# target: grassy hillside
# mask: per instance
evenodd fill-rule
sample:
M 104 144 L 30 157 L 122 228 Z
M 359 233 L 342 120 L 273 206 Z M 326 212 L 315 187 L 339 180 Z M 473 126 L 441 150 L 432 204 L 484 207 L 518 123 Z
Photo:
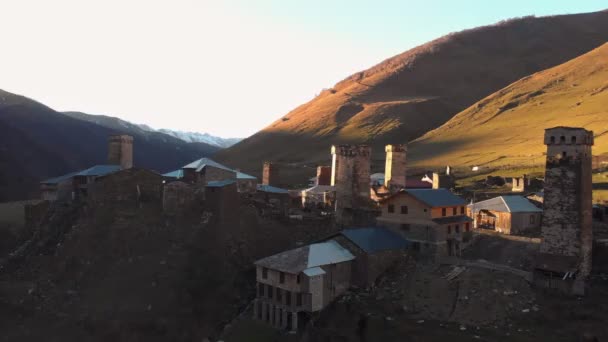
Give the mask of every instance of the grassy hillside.
M 301 164 L 326 163 L 329 159 L 329 145 L 337 143 L 370 143 L 377 155 L 383 153 L 384 144 L 410 141 L 439 126 L 476 101 L 527 75 L 565 62 L 597 47 L 608 40 L 608 11 L 594 13 L 538 18 L 528 17 L 448 35 L 390 58 L 371 68 L 353 75 L 324 91 L 313 100 L 298 107 L 258 133 L 217 155 L 218 159 L 251 172 L 259 171 L 262 160 Z
M 512 165 L 517 167 L 539 165 L 543 165 L 546 148 L 543 144 L 544 129 L 556 126 L 580 126 L 594 131 L 595 137 L 594 155 L 608 154 L 608 43 L 592 51 L 563 64 L 526 77 L 489 96 L 474 104 L 437 129 L 431 131 L 415 141 L 410 146 L 410 160 L 417 166 L 434 167 L 448 164 L 456 166 L 471 166 L 475 165 L 491 167 Z

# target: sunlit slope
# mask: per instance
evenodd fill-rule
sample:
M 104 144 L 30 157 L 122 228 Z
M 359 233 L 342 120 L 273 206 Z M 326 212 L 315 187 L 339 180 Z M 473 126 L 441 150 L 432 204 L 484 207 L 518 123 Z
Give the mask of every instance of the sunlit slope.
M 543 144 L 544 129 L 556 126 L 580 126 L 595 132 L 594 156 L 608 153 L 608 42 L 600 47 L 561 65 L 533 74 L 518 81 L 472 105 L 440 127 L 424 135 L 410 145 L 410 160 L 419 166 L 462 165 L 509 165 L 520 166 L 543 163 L 546 148 Z
M 464 31 L 445 36 L 388 59 L 369 69 L 352 75 L 329 89 L 323 91 L 314 99 L 296 108 L 259 132 L 217 155 L 218 160 L 252 172 L 260 170 L 262 160 L 268 160 L 299 164 L 310 164 L 329 161 L 329 145 L 337 143 L 369 143 L 378 158 L 387 143 L 403 143 L 413 140 L 438 127 L 472 104 L 527 75 L 558 65 L 589 51 L 608 41 L 608 11 L 602 12 L 539 18 L 529 17 Z

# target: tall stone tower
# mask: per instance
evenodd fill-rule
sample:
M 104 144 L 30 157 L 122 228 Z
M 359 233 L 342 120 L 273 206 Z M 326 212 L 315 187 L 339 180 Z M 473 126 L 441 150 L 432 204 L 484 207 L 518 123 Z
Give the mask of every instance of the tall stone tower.
M 536 269 L 548 271 L 552 274 L 557 273 L 558 277 L 564 276 L 564 281 L 572 278 L 572 286 L 565 286 L 572 292 L 578 294 L 584 293 L 585 281 L 591 272 L 593 235 L 592 228 L 592 147 L 594 143 L 593 132 L 582 128 L 562 127 L 546 128 L 544 140 L 547 149 L 542 226 L 542 239 L 539 258 Z M 558 287 L 553 283 L 547 283 L 552 287 Z M 565 282 L 558 284 L 564 289 Z
M 264 162 L 263 169 L 263 174 L 262 185 L 268 185 L 278 187 L 280 184 L 280 174 L 279 167 L 276 163 L 268 162 Z
M 324 186 L 331 185 L 332 166 L 318 166 L 317 169 L 316 180 L 315 185 L 320 185 Z
M 358 212 L 368 210 L 370 199 L 370 169 L 371 147 L 366 145 L 335 145 L 331 147 L 332 159 L 332 185 L 335 186 L 336 196 L 336 221 L 341 224 L 355 224 L 357 220 Z
M 133 137 L 129 135 L 111 135 L 108 139 L 108 164 L 113 165 L 120 165 L 124 169 L 128 169 L 133 167 Z
M 406 187 L 406 159 L 407 149 L 406 145 L 386 145 L 385 149 L 386 153 L 385 176 L 385 185 L 391 193 L 396 192 Z

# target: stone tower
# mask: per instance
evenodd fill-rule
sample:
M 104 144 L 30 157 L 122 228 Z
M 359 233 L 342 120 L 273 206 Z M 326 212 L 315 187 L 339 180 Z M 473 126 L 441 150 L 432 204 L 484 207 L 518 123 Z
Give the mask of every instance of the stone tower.
M 549 270 L 558 274 L 575 273 L 572 289 L 574 293 L 584 293 L 584 282 L 591 272 L 593 235 L 592 228 L 592 177 L 591 170 L 592 158 L 593 132 L 582 128 L 560 127 L 546 129 L 544 139 L 547 149 L 542 226 L 542 238 L 539 259 L 544 262 L 537 263 L 537 269 L 547 269 L 549 265 L 555 264 L 554 260 L 562 260 L 556 264 L 569 266 L 563 266 L 564 270 Z
M 331 185 L 335 186 L 336 196 L 336 221 L 341 224 L 355 224 L 357 212 L 368 210 L 370 199 L 370 169 L 371 147 L 366 145 L 335 145 L 331 147 L 332 159 L 332 181 Z
M 266 161 L 263 166 L 263 174 L 262 185 L 268 185 L 278 187 L 280 184 L 280 180 L 279 167 L 277 164 Z
M 512 192 L 525 192 L 528 181 L 528 177 L 524 174 L 523 177 L 513 177 L 512 182 Z
M 113 165 L 120 165 L 124 169 L 128 169 L 133 167 L 133 137 L 129 135 L 111 135 L 108 139 L 108 164 Z
M 315 185 L 322 185 L 326 186 L 331 184 L 332 167 L 330 166 L 317 166 L 317 171 Z
M 406 187 L 406 161 L 407 147 L 404 145 L 386 145 L 385 149 L 386 153 L 385 176 L 384 186 L 391 192 L 396 192 Z

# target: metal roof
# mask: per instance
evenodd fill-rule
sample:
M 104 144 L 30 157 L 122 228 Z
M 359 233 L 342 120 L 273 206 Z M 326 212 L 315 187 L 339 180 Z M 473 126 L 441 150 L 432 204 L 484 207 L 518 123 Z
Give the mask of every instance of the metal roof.
M 367 253 L 371 254 L 379 251 L 390 250 L 405 249 L 409 246 L 409 242 L 401 237 L 400 235 L 388 229 L 381 227 L 371 227 L 367 228 L 359 228 L 347 229 L 339 232 L 344 236 Z
M 305 270 L 319 266 L 340 263 L 356 259 L 350 252 L 335 241 L 331 240 L 326 242 L 312 244 L 283 252 L 256 261 L 255 264 L 261 266 L 289 273 L 296 274 Z
M 268 185 L 258 184 L 257 187 L 257 191 L 267 192 L 271 193 L 284 194 L 288 194 L 289 192 L 288 190 Z
M 409 189 L 403 190 L 396 195 L 405 193 L 410 195 L 422 202 L 432 207 L 440 207 L 457 206 L 466 205 L 467 203 L 465 200 L 454 194 L 448 190 L 442 188 L 438 189 Z
M 326 273 L 322 268 L 318 267 L 312 267 L 314 268 L 310 268 L 303 271 L 303 273 L 310 277 L 315 276 L 322 275 Z
M 197 172 L 202 170 L 205 166 L 210 166 L 222 169 L 229 171 L 235 172 L 237 172 L 233 170 L 208 158 L 202 158 L 200 159 L 192 162 L 182 167 L 182 169 L 195 169 Z
M 102 176 L 118 171 L 122 169 L 120 165 L 96 165 L 87 169 L 70 173 L 57 177 L 45 180 L 40 183 L 45 184 L 57 184 L 64 181 L 72 178 L 76 176 L 93 176 L 95 177 Z
M 74 176 L 101 176 L 109 174 L 118 171 L 122 169 L 120 165 L 97 165 L 87 169 L 79 172 Z
M 236 178 L 239 179 L 257 179 L 257 177 L 247 174 L 237 171 L 236 170 L 237 175 Z
M 486 200 L 475 203 L 470 206 L 473 208 L 474 212 L 478 212 L 480 210 L 490 210 L 502 212 L 542 212 L 542 210 L 534 205 L 526 198 L 522 196 L 512 195 L 514 196 L 501 196 Z
M 301 190 L 305 193 L 323 194 L 321 193 L 323 193 L 335 191 L 335 187 L 330 185 L 317 185 L 307 189 Z
M 232 184 L 236 183 L 235 182 L 234 180 L 223 180 L 221 181 L 211 181 L 207 183 L 206 187 L 223 187 Z
M 177 179 L 183 178 L 183 169 L 180 169 L 176 170 L 163 174 L 164 177 L 176 178 Z

